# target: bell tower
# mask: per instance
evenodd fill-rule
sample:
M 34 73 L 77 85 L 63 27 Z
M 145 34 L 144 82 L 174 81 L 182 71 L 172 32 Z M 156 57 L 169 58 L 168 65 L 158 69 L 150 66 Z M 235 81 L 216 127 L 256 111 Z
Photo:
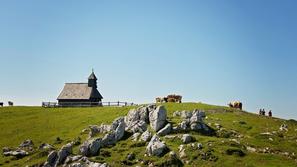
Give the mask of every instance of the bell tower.
M 88 78 L 88 87 L 98 88 L 97 87 L 97 79 L 94 73 L 94 71 L 92 68 L 92 72 Z

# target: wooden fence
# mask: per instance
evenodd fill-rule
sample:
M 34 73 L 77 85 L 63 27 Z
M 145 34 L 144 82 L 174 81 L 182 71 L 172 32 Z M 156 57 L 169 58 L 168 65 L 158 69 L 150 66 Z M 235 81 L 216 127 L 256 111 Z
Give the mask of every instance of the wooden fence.
M 123 102 L 118 101 L 116 102 L 65 102 L 61 103 L 53 102 L 42 102 L 42 107 L 94 107 L 111 106 L 133 106 L 138 105 L 133 103 Z

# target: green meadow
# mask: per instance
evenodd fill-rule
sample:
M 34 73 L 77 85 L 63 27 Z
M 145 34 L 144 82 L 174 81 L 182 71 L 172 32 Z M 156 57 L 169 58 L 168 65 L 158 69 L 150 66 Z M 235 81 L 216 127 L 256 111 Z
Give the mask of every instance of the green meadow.
M 175 125 L 182 120 L 178 117 L 173 117 L 173 111 L 200 109 L 205 110 L 207 117 L 204 121 L 211 127 L 217 131 L 216 135 L 208 136 L 194 132 L 188 132 L 197 139 L 195 143 L 202 143 L 203 149 L 201 150 L 188 148 L 186 152 L 187 156 L 183 161 L 183 166 L 246 166 L 250 167 L 267 166 L 271 167 L 276 166 L 297 166 L 295 154 L 297 154 L 297 122 L 294 120 L 286 120 L 261 116 L 247 112 L 231 109 L 227 107 L 211 105 L 200 103 L 169 103 L 163 104 L 167 110 L 168 121 Z M 4 107 L 0 109 L 0 147 L 16 147 L 23 141 L 30 138 L 34 143 L 35 151 L 21 159 L 16 159 L 12 157 L 4 157 L 1 152 L 0 161 L 0 166 L 37 166 L 43 164 L 46 160 L 48 152 L 44 151 L 38 150 L 38 146 L 43 143 L 48 143 L 53 145 L 57 149 L 69 142 L 76 140 L 82 143 L 87 137 L 89 132 L 81 132 L 90 125 L 105 123 L 110 123 L 116 118 L 120 116 L 125 116 L 132 107 L 104 107 L 82 108 L 53 108 L 31 107 Z M 112 166 L 147 166 L 136 160 L 143 160 L 152 162 L 157 166 L 165 166 L 169 160 L 169 155 L 167 154 L 162 157 L 149 157 L 145 156 L 145 150 L 147 143 L 131 141 L 131 136 L 125 134 L 125 138 L 118 142 L 115 146 L 101 149 L 99 155 L 91 158 L 92 161 L 105 162 Z M 178 154 L 178 146 L 183 143 L 177 138 L 170 138 L 162 137 L 170 149 Z M 136 159 L 127 163 L 126 158 L 129 153 L 135 153 Z M 288 125 L 288 131 L 280 131 L 279 128 L 283 124 Z M 254 152 L 249 150 L 248 147 L 254 148 L 258 150 L 263 150 L 267 148 L 269 152 L 258 151 Z M 220 132 L 215 125 L 220 124 L 224 130 Z M 77 154 L 79 145 L 74 147 L 73 152 Z M 233 136 L 235 132 L 239 137 Z M 58 137 L 62 141 L 57 142 Z M 238 154 L 239 150 L 243 155 Z

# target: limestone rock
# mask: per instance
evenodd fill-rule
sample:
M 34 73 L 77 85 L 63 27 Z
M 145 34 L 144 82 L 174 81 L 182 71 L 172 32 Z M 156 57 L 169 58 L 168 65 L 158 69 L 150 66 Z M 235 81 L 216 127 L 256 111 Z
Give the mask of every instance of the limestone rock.
M 161 142 L 160 138 L 156 135 L 154 135 L 146 148 L 146 151 L 149 156 L 159 156 L 159 157 L 163 155 L 168 149 L 166 145 L 162 142 Z
M 3 151 L 3 155 L 6 156 L 13 156 L 17 158 L 17 159 L 22 158 L 28 155 L 28 151 L 27 153 L 26 151 L 19 149 L 15 150 L 4 151 L 6 152 Z
M 187 144 L 193 141 L 193 137 L 192 136 L 188 134 L 184 134 L 181 139 L 184 144 Z
M 51 145 L 47 143 L 42 143 L 39 147 L 40 150 L 46 150 L 44 149 L 52 150 L 55 148 Z
M 167 112 L 164 106 L 158 106 L 155 110 L 150 112 L 149 115 L 149 119 L 151 128 L 157 132 L 158 131 L 165 126 L 166 122 L 167 122 L 166 120 L 167 116 Z
M 69 143 L 65 145 L 58 151 L 57 155 L 58 157 L 57 156 L 57 160 L 56 164 L 58 165 L 63 163 L 67 157 L 68 156 L 71 154 L 72 154 L 72 144 Z
M 97 134 L 103 133 L 107 133 L 110 132 L 111 128 L 111 125 L 109 125 L 101 124 L 100 126 L 96 125 L 91 125 L 89 126 L 90 130 L 89 135 L 91 137 L 93 137 Z
M 172 129 L 172 127 L 170 123 L 168 123 L 165 127 L 160 130 L 159 130 L 157 134 L 160 136 L 164 136 L 170 133 L 171 133 Z
M 147 123 L 141 120 L 133 122 L 131 122 L 128 124 L 130 125 L 126 127 L 126 131 L 129 131 L 133 133 L 138 133 L 136 132 L 142 133 L 147 130 Z
M 126 124 L 125 125 L 124 119 L 125 118 L 121 117 L 119 118 L 118 118 L 113 122 L 111 126 L 113 131 L 114 131 L 114 137 L 115 141 L 117 141 L 121 139 L 124 135 Z
M 282 124 L 279 129 L 281 130 L 279 131 L 288 131 L 288 126 L 286 124 Z
M 185 119 L 188 119 L 192 117 L 192 112 L 188 111 L 185 111 L 185 110 L 181 112 L 181 117 Z
M 81 154 L 81 155 L 88 156 L 94 156 L 98 155 L 99 151 L 101 147 L 101 138 L 96 138 L 98 139 L 93 139 L 85 141 L 80 147 L 79 150 Z
M 151 139 L 152 135 L 151 132 L 149 132 L 148 130 L 146 131 L 141 135 L 140 139 L 143 141 L 147 142 Z
M 44 166 L 55 166 L 56 162 L 58 158 L 58 154 L 57 151 L 51 151 L 48 156 L 47 159 L 47 160 Z
M 18 146 L 21 148 L 27 148 L 35 146 L 34 145 L 32 140 L 29 139 L 24 141 Z

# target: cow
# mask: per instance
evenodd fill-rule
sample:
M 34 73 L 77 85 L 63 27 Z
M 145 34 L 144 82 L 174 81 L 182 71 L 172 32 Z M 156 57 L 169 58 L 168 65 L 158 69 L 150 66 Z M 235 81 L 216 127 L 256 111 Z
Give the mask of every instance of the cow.
M 3 107 L 4 103 L 2 102 L 0 102 L 0 106 Z
M 168 102 L 168 98 L 166 97 L 161 98 L 163 97 L 157 97 L 156 99 L 156 103 L 167 103 Z
M 162 102 L 162 98 L 158 97 L 156 99 L 156 103 L 161 103 Z
M 12 101 L 8 101 L 8 105 L 11 106 L 13 106 L 13 102 Z
M 234 102 L 230 102 L 228 105 L 229 107 L 238 109 L 242 110 L 242 102 L 236 101 Z
M 182 97 L 183 96 L 177 95 L 173 94 L 175 95 L 169 95 L 166 97 L 160 98 L 162 97 L 157 97 L 156 99 L 156 103 L 166 103 L 168 102 L 181 103 Z

